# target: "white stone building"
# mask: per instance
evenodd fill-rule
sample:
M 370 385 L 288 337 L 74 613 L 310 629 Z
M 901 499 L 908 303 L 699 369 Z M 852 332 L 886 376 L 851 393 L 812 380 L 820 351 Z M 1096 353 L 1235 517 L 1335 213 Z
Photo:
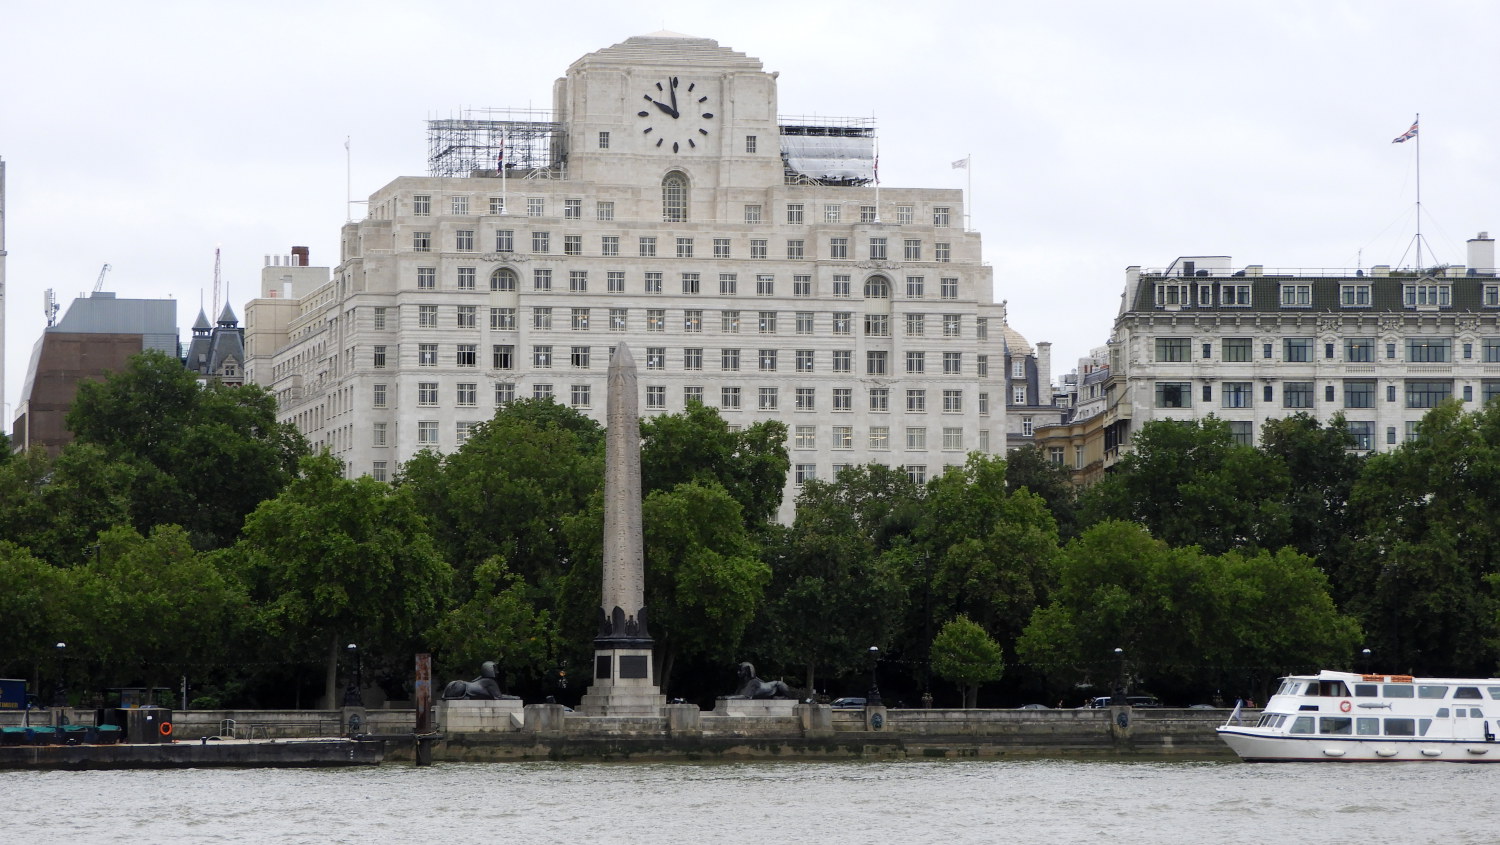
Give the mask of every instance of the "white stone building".
M 430 175 L 397 178 L 370 196 L 367 218 L 344 226 L 340 262 L 326 285 L 294 291 L 295 306 L 265 298 L 246 307 L 251 378 L 275 391 L 284 417 L 359 473 L 385 479 L 420 449 L 456 450 L 475 426 L 512 398 L 549 396 L 602 420 L 607 359 L 614 343 L 628 342 L 639 365 L 643 413 L 679 412 L 692 400 L 717 408 L 733 426 L 774 418 L 787 424 L 792 465 L 783 518 L 802 478 L 830 478 L 842 466 L 879 460 L 925 480 L 975 451 L 1002 451 L 1005 443 L 1004 305 L 995 303 L 978 233 L 965 230 L 961 190 L 877 186 L 872 120 L 778 117 L 777 78 L 758 61 L 706 39 L 656 32 L 583 56 L 555 84 L 552 112 L 491 112 L 429 123 Z
M 1110 345 L 1110 403 L 1105 424 L 1114 434 L 1107 449 L 1116 451 L 1145 423 L 1155 419 L 1197 419 L 1212 414 L 1228 421 L 1240 442 L 1256 445 L 1263 422 L 1305 411 L 1325 422 L 1342 412 L 1360 450 L 1388 450 L 1414 435 L 1416 424 L 1433 405 L 1451 396 L 1476 405 L 1500 394 L 1500 280 L 1495 271 L 1494 241 L 1484 232 L 1469 241 L 1468 266 L 1449 266 L 1416 272 L 1377 266 L 1367 271 L 1274 271 L 1255 264 L 1235 270 L 1227 256 L 1183 257 L 1164 270 L 1127 269 L 1125 295 Z

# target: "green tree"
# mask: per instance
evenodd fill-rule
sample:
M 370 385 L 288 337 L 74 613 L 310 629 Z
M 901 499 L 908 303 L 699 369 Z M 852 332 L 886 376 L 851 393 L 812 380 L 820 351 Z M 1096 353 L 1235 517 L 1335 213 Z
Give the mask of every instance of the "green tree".
M 1300 413 L 1289 417 L 1267 421 L 1261 429 L 1261 450 L 1269 456 L 1276 458 L 1285 466 L 1289 483 L 1286 494 L 1289 528 L 1287 543 L 1331 568 L 1344 556 L 1351 529 L 1348 504 L 1353 487 L 1360 473 L 1363 459 L 1354 452 L 1355 440 L 1348 432 L 1343 414 L 1336 414 L 1325 427 L 1311 415 Z
M 1001 647 L 983 628 L 962 614 L 945 623 L 932 644 L 932 669 L 937 676 L 951 681 L 958 685 L 962 694 L 963 708 L 977 707 L 977 696 L 980 685 L 984 683 L 999 680 L 1005 669 Z
M 694 401 L 681 413 L 659 415 L 642 420 L 642 478 L 645 491 L 669 490 L 683 483 L 712 481 L 723 487 L 739 503 L 747 526 L 757 530 L 774 518 L 781 503 L 790 463 L 786 447 L 787 427 L 778 421 L 760 421 L 741 431 L 732 431 L 717 411 Z
M 1495 667 L 1494 649 L 1500 642 L 1496 577 L 1500 572 L 1500 518 L 1492 504 L 1495 489 L 1500 489 L 1500 404 L 1493 403 L 1469 414 L 1458 401 L 1448 401 L 1430 411 L 1418 426 L 1417 437 L 1394 451 L 1369 457 L 1350 497 L 1356 538 L 1346 559 L 1334 572 L 1340 598 L 1362 619 L 1377 661 L 1391 670 L 1459 677 L 1489 674 Z
M 77 606 L 71 599 L 75 594 L 73 572 L 51 565 L 16 544 L 0 541 L 0 596 L 4 596 L 5 620 L 0 626 L 0 675 L 13 678 L 60 680 L 64 671 L 54 643 L 74 641 L 78 625 L 75 613 Z M 24 459 L 14 458 L 11 463 Z
M 907 612 L 909 586 L 906 576 L 913 560 L 908 544 L 901 540 L 896 550 L 882 544 L 899 540 L 888 519 L 892 511 L 905 510 L 896 501 L 905 500 L 915 509 L 918 491 L 905 475 L 878 465 L 848 469 L 833 482 L 811 481 L 804 484 L 793 525 L 769 534 L 766 559 L 771 562 L 773 574 L 764 609 L 755 621 L 753 638 L 759 661 L 770 666 L 803 668 L 807 690 L 814 690 L 817 670 L 836 674 L 857 672 L 864 667 L 869 646 L 893 641 Z M 881 479 L 891 496 L 875 494 L 871 487 L 873 478 Z
M 423 452 L 404 465 L 397 486 L 410 491 L 432 527 L 445 557 L 453 563 L 463 580 L 483 561 L 496 555 L 506 560 L 508 568 L 539 592 L 534 598 L 553 595 L 558 580 L 571 565 L 574 557 L 561 526 L 566 517 L 587 509 L 591 498 L 603 482 L 603 431 L 597 424 L 573 410 L 549 400 L 521 400 L 502 407 L 491 421 L 479 427 L 459 451 L 443 457 L 434 452 Z
M 1227 422 L 1212 416 L 1201 420 L 1159 420 L 1146 423 L 1132 440 L 1132 451 L 1118 462 L 1113 473 L 1088 489 L 1083 496 L 1084 525 L 1112 519 L 1137 521 L 1148 527 L 1154 536 L 1174 546 L 1197 545 L 1214 554 L 1241 547 L 1276 548 L 1288 542 L 1290 523 L 1287 500 L 1290 483 L 1285 465 L 1253 447 L 1235 444 Z
M 132 358 L 126 369 L 97 382 L 82 382 L 65 422 L 78 441 L 101 445 L 110 458 L 132 464 L 131 513 L 136 530 L 145 533 L 158 524 L 178 524 L 187 529 L 198 548 L 221 548 L 234 542 L 246 515 L 262 501 L 273 496 L 292 478 L 298 459 L 308 451 L 304 440 L 291 425 L 277 422 L 274 397 L 258 386 L 228 387 L 214 381 L 203 388 L 176 358 L 151 350 Z
M 1038 496 L 1044 501 L 1056 524 L 1060 539 L 1069 540 L 1076 534 L 1078 514 L 1077 490 L 1072 481 L 1071 471 L 1064 465 L 1050 461 L 1040 448 L 1033 444 L 1009 450 L 1005 456 L 1005 488 L 1012 493 L 1025 489 Z
M 539 677 L 555 656 L 557 632 L 550 612 L 536 607 L 522 579 L 510 571 L 502 558 L 492 556 L 474 570 L 472 592 L 469 600 L 443 613 L 426 638 L 439 656 L 437 670 L 452 677 L 471 672 L 484 661 L 494 661 L 503 672 Z
M 98 533 L 115 525 L 130 524 L 130 490 L 134 477 L 133 465 L 109 459 L 100 446 L 75 442 L 64 448 L 55 460 L 42 449 L 29 450 L 0 465 L 0 538 L 25 546 L 55 565 L 69 566 L 81 564 L 94 550 Z
M 430 625 L 447 596 L 453 570 L 437 553 L 411 488 L 394 489 L 366 477 L 345 480 L 338 460 L 322 454 L 302 460 L 302 475 L 275 498 L 262 503 L 247 519 L 240 550 L 248 578 L 262 606 L 262 622 L 292 649 L 326 648 L 325 691 L 328 702 L 336 702 L 337 659 L 344 642 L 354 641 L 366 648 L 396 648 L 411 645 L 410 638 Z

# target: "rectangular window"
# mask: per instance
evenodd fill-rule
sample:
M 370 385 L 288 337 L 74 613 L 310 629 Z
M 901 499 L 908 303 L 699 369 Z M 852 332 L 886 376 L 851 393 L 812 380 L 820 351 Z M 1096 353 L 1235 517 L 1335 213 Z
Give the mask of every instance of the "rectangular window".
M 800 203 L 789 203 L 786 207 L 786 222 L 789 224 L 800 224 L 804 223 L 804 205 Z
M 538 329 L 551 329 L 552 325 L 552 307 L 535 307 L 533 310 L 533 328 Z
M 761 349 L 758 354 L 759 370 L 763 372 L 774 372 L 777 368 L 777 349 Z
M 1344 359 L 1346 363 L 1373 363 L 1374 338 L 1345 338 L 1344 347 Z
M 435 382 L 418 382 L 417 405 L 424 407 L 435 407 L 438 403 L 438 384 Z
M 564 255 L 577 256 L 582 254 L 582 235 L 564 235 Z
M 661 370 L 665 369 L 665 347 L 646 347 L 646 370 Z
M 514 230 L 505 229 L 496 231 L 496 251 L 505 253 L 514 252 Z
M 960 375 L 962 372 L 962 352 L 943 352 L 943 371 L 945 375 Z
M 431 232 L 413 232 L 413 252 L 431 252 Z
M 848 350 L 834 350 L 832 353 L 832 371 L 836 373 L 850 373 L 852 370 L 852 351 Z
M 553 385 L 549 383 L 539 383 L 533 385 L 533 398 L 539 400 L 548 400 L 553 398 Z
M 572 346 L 570 349 L 570 362 L 572 367 L 578 369 L 586 369 L 590 368 L 591 356 L 591 346 Z
M 703 386 L 698 386 L 690 385 L 683 388 L 684 404 L 687 405 L 693 403 L 703 404 Z
M 384 345 L 375 345 L 373 349 L 372 364 L 373 368 L 382 369 L 387 366 L 387 347 Z
M 925 315 L 921 314 L 912 314 L 910 313 L 905 315 L 905 334 L 909 337 L 919 337 L 924 335 L 925 327 Z
M 812 449 L 816 448 L 816 427 L 812 425 L 797 425 L 794 430 L 794 448 L 799 449 Z
M 914 219 L 914 206 L 908 205 L 897 205 L 896 210 L 897 219 L 896 221 L 898 225 L 909 225 L 913 223 Z
M 492 345 L 492 368 L 497 369 L 509 370 L 514 368 L 514 345 L 507 344 Z
M 910 388 L 906 390 L 906 411 L 910 413 L 920 413 L 925 412 L 926 408 L 925 403 L 926 393 L 925 389 L 917 388 Z
M 943 337 L 957 337 L 961 335 L 961 315 L 955 314 L 945 314 L 943 317 Z
M 1282 284 L 1280 288 L 1280 299 L 1282 307 L 1309 307 L 1311 303 L 1311 285 L 1303 284 Z
M 455 308 L 456 320 L 456 327 L 462 329 L 470 329 L 477 328 L 477 306 L 471 305 L 460 305 Z
M 738 371 L 740 368 L 740 349 L 725 348 L 721 350 L 721 371 Z
M 908 351 L 905 355 L 905 369 L 908 374 L 922 374 L 925 370 L 925 353 L 920 351 Z
M 533 367 L 543 369 L 551 368 L 552 364 L 552 346 L 548 345 L 535 345 L 532 347 L 533 353 Z
M 954 300 L 958 298 L 959 279 L 952 277 L 940 278 L 940 298 L 947 300 Z
M 1248 338 L 1224 338 L 1221 343 L 1222 361 L 1238 363 L 1251 361 L 1252 340 Z
M 868 258 L 871 260 L 886 260 L 887 256 L 887 239 L 883 237 L 870 237 L 868 243 Z
M 865 324 L 864 328 L 866 336 L 889 336 L 889 315 L 883 314 L 866 314 L 864 320 Z
M 456 353 L 455 366 L 467 368 L 477 367 L 477 344 L 456 344 Z
M 868 398 L 868 409 L 873 412 L 884 413 L 889 411 L 889 388 L 881 387 L 873 387 L 869 389 Z
M 701 277 L 699 273 L 682 273 L 681 277 L 682 293 L 687 294 L 699 294 L 701 291 Z
M 432 267 L 419 267 L 417 270 L 417 288 L 420 290 L 432 290 L 436 288 L 436 268 Z
M 1451 361 L 1451 338 L 1435 338 L 1419 337 L 1417 338 L 1407 338 L 1406 345 L 1407 361 L 1414 363 L 1446 363 Z
M 835 298 L 849 298 L 851 295 L 851 278 L 847 275 L 834 275 L 832 283 L 833 290 L 832 293 Z
M 694 242 L 693 238 L 679 237 L 675 239 L 676 245 L 676 255 L 678 259 L 687 258 L 692 258 L 694 254 Z
M 372 407 L 379 409 L 387 407 L 387 384 L 372 384 Z
M 748 204 L 744 206 L 744 222 L 747 224 L 757 225 L 762 223 L 763 211 L 763 207 L 759 204 Z
M 867 351 L 867 375 L 886 375 L 888 371 L 888 352 L 884 351 L 873 351 Z
M 842 237 L 835 237 L 830 239 L 829 246 L 829 259 L 848 259 L 848 238 Z
M 456 405 L 463 407 L 471 407 L 477 405 L 477 383 L 458 383 L 456 386 Z
M 726 387 L 721 387 L 721 396 L 720 407 L 724 410 L 739 410 L 741 407 L 741 389 L 738 387 Z
M 460 290 L 476 290 L 477 270 L 473 267 L 461 267 L 457 269 L 457 288 Z
M 1253 422 L 1249 421 L 1229 421 L 1229 427 L 1232 440 L 1238 445 L 1249 446 L 1254 446 L 1254 435 Z
M 1431 408 L 1452 396 L 1452 381 L 1407 380 L 1405 384 L 1406 392 L 1406 408 Z
M 773 386 L 763 386 L 758 389 L 758 409 L 762 411 L 775 411 L 778 407 L 778 388 Z
M 644 273 L 643 289 L 645 293 L 654 293 L 658 294 L 662 293 L 663 273 L 656 271 L 648 271 Z
M 719 276 L 719 291 L 720 295 L 737 295 L 737 274 L 733 273 L 721 273 Z
M 910 299 L 922 299 L 925 295 L 925 281 L 923 276 L 906 276 L 906 297 Z
M 1376 385 L 1374 380 L 1344 380 L 1344 408 L 1375 408 Z
M 690 348 L 683 349 L 684 357 L 684 370 L 698 371 L 703 369 L 703 348 Z
M 1423 284 L 1412 284 L 1403 286 L 1403 304 L 1407 307 L 1448 307 L 1451 303 L 1451 285 Z
M 582 200 L 575 198 L 568 198 L 564 200 L 564 213 L 563 217 L 566 219 L 581 219 Z
M 1371 303 L 1371 284 L 1347 284 L 1340 286 L 1340 304 L 1345 307 L 1368 307 Z
M 786 244 L 788 260 L 803 260 L 805 252 L 805 240 L 801 239 L 789 239 Z
M 921 261 L 921 239 L 903 239 L 903 259 L 909 261 Z
M 797 411 L 815 411 L 815 388 L 809 387 L 797 387 L 795 390 L 795 407 Z
M 387 311 L 387 307 L 374 307 L 372 310 L 372 328 L 378 331 L 386 329 Z
M 609 308 L 609 328 L 613 331 L 626 331 L 628 328 L 628 309 L 624 308 Z
M 607 292 L 612 293 L 623 293 L 625 289 L 625 271 L 606 271 L 606 282 Z
M 598 201 L 596 204 L 596 219 L 602 221 L 613 221 L 615 218 L 615 205 L 613 201 Z M 607 136 L 608 133 L 600 133 Z
M 646 314 L 646 330 L 649 332 L 665 332 L 665 309 L 647 309 Z
M 1190 359 L 1191 351 L 1191 338 L 1163 337 L 1157 337 L 1155 341 L 1156 362 L 1186 362 Z
M 552 272 L 551 268 L 533 268 L 533 287 L 535 291 L 550 291 L 552 288 Z
M 515 385 L 511 382 L 496 382 L 494 392 L 494 402 L 497 407 L 513 402 L 515 399 Z
M 877 451 L 888 451 L 890 447 L 889 440 L 890 435 L 888 426 L 871 426 L 868 433 L 868 448 Z
M 925 427 L 907 427 L 905 431 L 906 447 L 909 450 L 925 450 L 927 447 Z
M 465 196 L 452 196 L 450 200 L 451 214 L 461 216 L 469 214 L 469 197 Z
M 1309 363 L 1313 361 L 1314 347 L 1314 338 L 1284 338 L 1283 345 L 1283 361 L 1289 363 Z
M 832 426 L 832 448 L 838 450 L 847 450 L 853 448 L 853 426 L 841 425 Z
M 1346 421 L 1347 430 L 1354 440 L 1354 449 L 1362 451 L 1370 451 L 1374 448 L 1375 423 L 1371 421 Z
M 1222 390 L 1222 407 L 1227 408 L 1248 408 L 1252 406 L 1253 394 L 1253 384 L 1249 382 L 1224 382 Z
M 841 387 L 832 389 L 832 400 L 833 410 L 837 412 L 845 412 L 852 411 L 852 388 Z
M 653 236 L 640 236 L 638 243 L 639 257 L 655 257 L 657 253 L 656 248 L 657 239 Z
M 438 421 L 418 421 L 417 442 L 419 446 L 435 446 L 439 443 L 438 436 Z
M 988 355 L 984 354 L 980 354 L 976 356 L 976 375 L 982 378 L 989 376 L 988 365 Z
M 531 251 L 534 253 L 548 253 L 550 250 L 550 233 L 543 231 L 535 231 L 531 233 Z
M 764 239 L 751 239 L 749 243 L 750 247 L 750 253 L 749 257 L 752 259 L 767 259 L 768 240 Z
M 457 230 L 455 233 L 455 247 L 457 252 L 471 252 L 475 250 L 475 230 Z
M 648 386 L 646 389 L 646 406 L 648 410 L 660 410 L 665 409 L 666 401 L 665 386 Z
M 488 198 L 489 215 L 503 215 L 505 212 L 505 201 L 503 197 L 492 196 Z
M 589 385 L 570 385 L 570 406 L 577 408 L 586 408 L 591 406 L 591 390 Z M 648 396 L 650 395 L 650 388 L 647 388 Z
M 431 195 L 413 195 L 413 216 L 431 216 Z
M 1156 382 L 1155 387 L 1155 407 L 1162 408 L 1185 408 L 1191 406 L 1190 383 L 1186 382 Z
M 536 217 L 544 216 L 545 212 L 545 198 L 531 197 L 526 199 L 527 211 L 527 216 Z
M 1221 287 L 1220 292 L 1221 305 L 1228 307 L 1247 307 L 1251 305 L 1251 285 L 1244 285 L 1226 284 Z
M 387 446 L 387 423 L 383 422 L 377 422 L 373 424 L 372 439 L 372 446 L 379 447 Z
M 878 218 L 876 206 L 870 205 L 861 205 L 859 211 L 859 223 L 874 223 L 878 222 Z
M 730 334 L 735 333 L 739 333 L 740 327 L 740 312 L 737 310 L 725 310 L 721 312 L 721 332 Z
M 795 332 L 799 335 L 810 335 L 814 333 L 814 312 L 808 311 L 799 311 L 795 313 Z
M 823 205 L 824 213 L 824 223 L 837 223 L 841 222 L 841 204 L 833 203 Z
M 960 389 L 945 389 L 943 392 L 943 413 L 962 413 L 962 399 L 963 391 Z
M 934 258 L 937 263 L 947 263 L 951 261 L 951 244 L 939 242 L 934 244 Z
M 757 136 L 753 135 L 747 135 L 745 138 L 745 153 L 757 153 Z
M 684 332 L 689 333 L 701 333 L 702 329 L 703 313 L 701 310 L 690 309 L 683 312 L 684 326 Z
M 1283 407 L 1293 409 L 1309 409 L 1313 407 L 1314 397 L 1314 386 L 1312 382 L 1284 382 L 1283 387 Z
M 419 328 L 437 328 L 438 322 L 438 307 L 435 305 L 418 305 L 418 314 L 419 318 L 418 322 Z

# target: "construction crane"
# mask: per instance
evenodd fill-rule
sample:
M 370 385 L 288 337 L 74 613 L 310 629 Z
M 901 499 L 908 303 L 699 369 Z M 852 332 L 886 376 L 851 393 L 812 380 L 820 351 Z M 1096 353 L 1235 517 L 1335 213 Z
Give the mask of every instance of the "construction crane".
M 96 293 L 102 290 L 105 276 L 111 268 L 110 263 L 105 263 L 102 267 L 92 291 Z

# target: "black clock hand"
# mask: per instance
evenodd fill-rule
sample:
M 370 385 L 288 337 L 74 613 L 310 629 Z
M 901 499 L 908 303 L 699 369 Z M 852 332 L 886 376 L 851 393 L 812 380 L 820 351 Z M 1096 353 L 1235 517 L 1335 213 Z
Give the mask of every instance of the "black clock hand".
M 677 101 L 676 97 L 677 79 L 676 77 L 672 77 L 670 84 L 670 90 L 671 102 L 673 113 L 673 118 L 677 117 Z
M 668 104 L 653 100 L 653 103 L 664 113 L 674 119 L 679 118 L 679 113 L 675 106 L 676 105 L 669 106 Z

